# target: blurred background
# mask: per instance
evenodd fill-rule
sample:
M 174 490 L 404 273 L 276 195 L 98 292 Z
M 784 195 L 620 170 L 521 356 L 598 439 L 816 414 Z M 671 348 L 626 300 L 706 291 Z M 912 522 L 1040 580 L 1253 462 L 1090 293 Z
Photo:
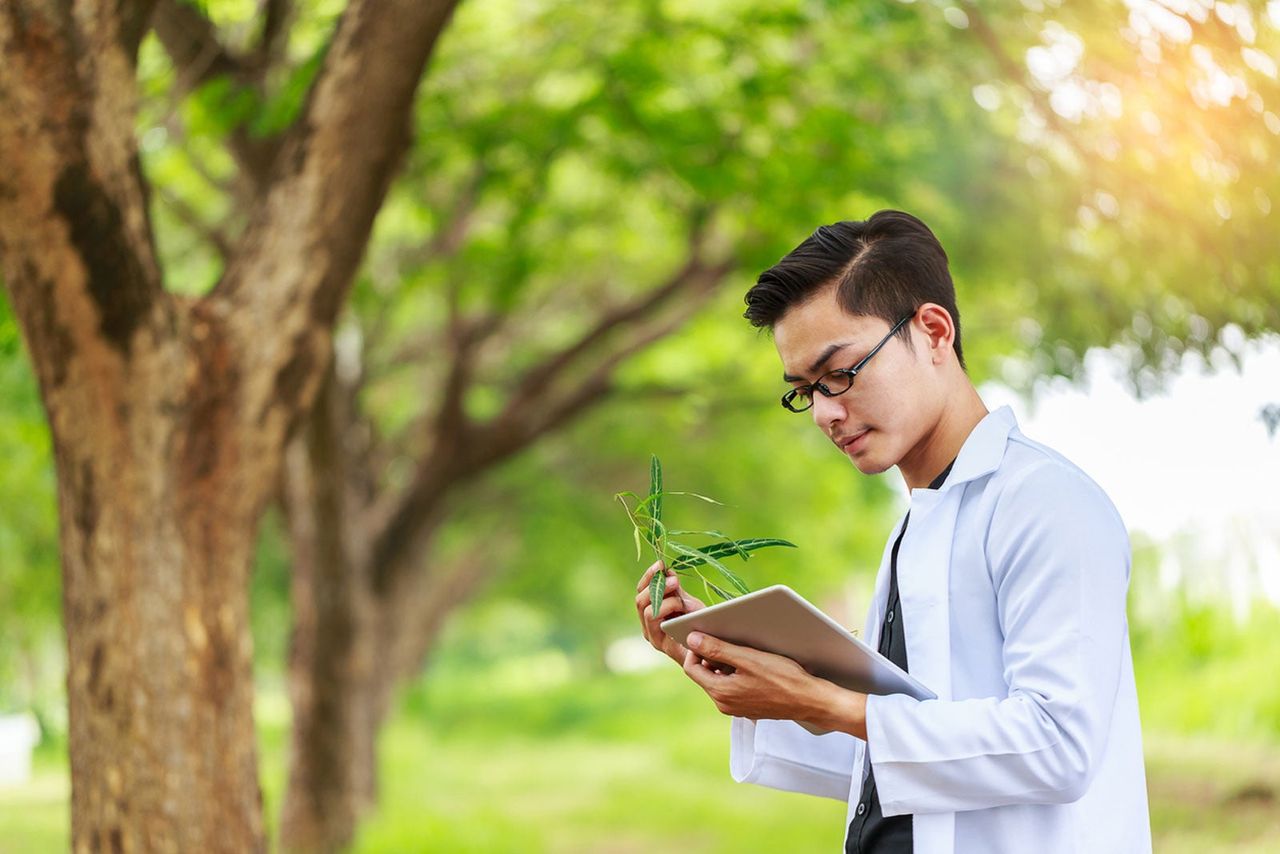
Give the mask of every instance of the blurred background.
M 702 492 L 725 506 L 671 497 L 668 525 L 790 539 L 801 549 L 763 551 L 737 569 L 751 588 L 785 582 L 850 625 L 861 624 L 885 539 L 907 503 L 900 476 L 861 477 L 810 422 L 779 407 L 780 365 L 770 340 L 742 320 L 742 296 L 757 276 L 819 225 L 899 207 L 926 220 L 951 255 L 967 362 L 989 408 L 1012 405 L 1026 434 L 1065 453 L 1105 487 L 1129 524 L 1134 555 L 1130 608 L 1157 851 L 1259 851 L 1280 849 L 1280 683 L 1273 670 L 1280 625 L 1280 256 L 1273 205 L 1280 203 L 1280 1 L 948 2 L 462 0 L 444 29 L 411 103 L 412 140 L 386 193 L 332 333 L 333 359 L 307 420 L 293 434 L 256 537 L 249 592 L 254 716 L 267 838 L 275 849 L 306 824 L 306 794 L 354 801 L 352 823 L 293 838 L 302 847 L 362 851 L 588 852 L 834 850 L 842 841 L 844 804 L 733 784 L 728 774 L 728 723 L 698 688 L 640 640 L 632 598 L 642 570 L 617 492 L 646 490 L 650 453 L 662 458 L 668 489 Z M 258 184 L 251 149 L 287 131 L 304 111 L 345 6 L 341 0 L 160 2 L 138 52 L 136 140 L 165 290 L 195 300 L 211 292 L 245 241 Z M 66 650 L 54 449 L 12 291 L 0 300 L 0 755 L 0 851 L 64 851 L 71 842 Z M 368 767 L 352 780 L 314 759 L 316 698 L 372 705 Z M 365 633 L 367 679 L 318 678 L 332 620 Z M 386 589 L 404 590 L 395 620 L 377 611 Z M 466 465 L 442 469 L 440 449 L 466 446 Z

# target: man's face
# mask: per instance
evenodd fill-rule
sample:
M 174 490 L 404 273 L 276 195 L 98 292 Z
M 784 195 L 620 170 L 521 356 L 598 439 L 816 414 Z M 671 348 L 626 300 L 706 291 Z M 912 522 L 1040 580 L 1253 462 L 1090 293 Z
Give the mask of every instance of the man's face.
M 914 351 L 896 336 L 888 341 L 860 371 L 850 389 L 830 399 L 814 389 L 812 407 L 807 413 L 863 474 L 879 474 L 895 465 L 920 444 L 936 419 L 940 390 L 934 388 L 937 379 L 919 342 Z M 828 286 L 805 303 L 792 308 L 773 326 L 774 338 L 786 375 L 796 378 L 787 384 L 792 387 L 814 382 L 827 371 L 854 367 L 893 327 L 881 318 L 849 315 L 836 301 L 836 287 Z M 905 328 L 916 334 L 914 318 Z

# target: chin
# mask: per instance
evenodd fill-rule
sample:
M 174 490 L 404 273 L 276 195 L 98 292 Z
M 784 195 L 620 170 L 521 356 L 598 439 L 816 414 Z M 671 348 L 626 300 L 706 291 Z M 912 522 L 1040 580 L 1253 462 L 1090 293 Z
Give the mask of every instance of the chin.
M 892 464 L 884 464 L 882 461 L 866 457 L 861 457 L 852 460 L 853 464 L 862 474 L 870 476 L 882 474 L 892 468 Z

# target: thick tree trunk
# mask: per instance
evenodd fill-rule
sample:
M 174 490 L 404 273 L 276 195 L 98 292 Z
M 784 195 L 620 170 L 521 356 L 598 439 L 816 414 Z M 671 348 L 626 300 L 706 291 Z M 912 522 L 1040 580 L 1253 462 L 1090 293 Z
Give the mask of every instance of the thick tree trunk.
M 5 0 L 0 10 L 0 256 L 5 280 L 38 376 L 57 460 L 68 658 L 73 847 L 77 850 L 256 852 L 264 847 L 252 720 L 251 641 L 247 617 L 247 581 L 260 512 L 277 479 L 286 437 L 309 407 L 330 355 L 332 328 L 408 139 L 408 121 L 419 78 L 457 0 L 349 0 L 300 117 L 257 163 L 260 190 L 222 279 L 206 297 L 193 301 L 166 294 L 150 227 L 148 197 L 135 139 L 136 53 L 151 18 L 153 0 Z M 193 12 L 184 18 L 204 55 L 214 28 Z M 316 648 L 329 628 L 331 603 L 320 601 Z M 334 666 L 358 671 L 358 655 Z
M 104 353 L 83 352 L 66 364 L 70 374 L 94 374 L 91 395 L 47 394 L 58 470 L 65 619 L 67 636 L 73 843 L 76 850 L 252 852 L 263 848 L 261 797 L 257 779 L 252 706 L 252 647 L 248 617 L 247 589 L 259 503 L 267 481 L 247 482 L 229 462 L 245 459 L 231 436 L 221 430 L 235 401 L 214 383 L 187 385 L 181 366 L 217 356 L 218 348 L 187 347 L 181 317 L 173 316 L 179 334 L 148 345 L 138 338 L 127 364 Z M 269 479 L 270 466 L 248 466 L 244 470 Z

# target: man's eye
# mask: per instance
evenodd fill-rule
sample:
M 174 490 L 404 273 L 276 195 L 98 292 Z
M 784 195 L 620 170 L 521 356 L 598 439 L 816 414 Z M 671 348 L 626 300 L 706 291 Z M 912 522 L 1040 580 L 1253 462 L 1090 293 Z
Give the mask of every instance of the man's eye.
M 812 395 L 812 388 L 805 386 L 807 387 L 798 387 L 793 390 L 795 394 L 795 398 L 799 400 L 808 400 Z

